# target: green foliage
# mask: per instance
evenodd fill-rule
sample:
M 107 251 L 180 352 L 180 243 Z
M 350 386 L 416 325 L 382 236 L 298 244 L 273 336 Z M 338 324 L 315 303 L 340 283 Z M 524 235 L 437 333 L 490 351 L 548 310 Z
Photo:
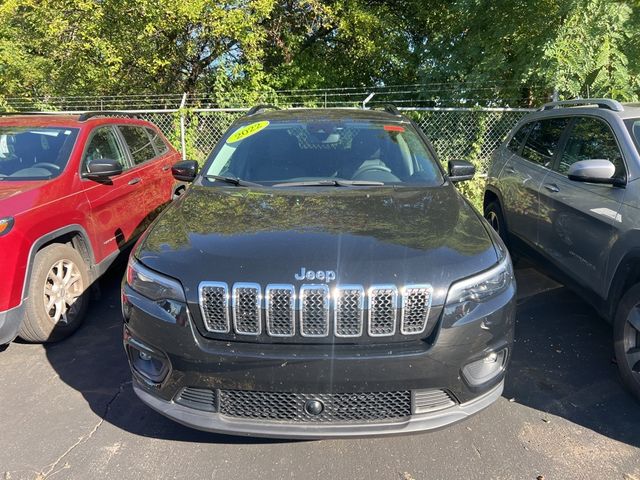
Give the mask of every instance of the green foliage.
M 640 84 L 637 61 L 631 66 L 626 53 L 630 40 L 637 41 L 639 23 L 632 16 L 632 8 L 629 4 L 599 0 L 586 0 L 579 3 L 581 8 L 573 10 L 559 30 L 554 42 L 549 44 L 545 50 L 545 58 L 548 62 L 547 69 L 550 81 L 569 97 L 582 96 L 599 96 L 612 97 L 622 100 L 636 100 Z
M 274 88 L 321 88 L 442 82 L 443 88 L 424 92 L 424 97 L 445 104 L 530 106 L 547 99 L 557 86 L 562 96 L 608 95 L 623 100 L 637 100 L 640 89 L 640 9 L 638 2 L 610 0 L 463 0 L 449 1 L 399 0 L 391 2 L 376 0 L 226 0 L 218 3 L 211 0 L 4 0 L 0 5 L 0 97 L 24 96 L 45 98 L 52 96 L 206 92 L 214 103 L 224 106 L 268 100 Z

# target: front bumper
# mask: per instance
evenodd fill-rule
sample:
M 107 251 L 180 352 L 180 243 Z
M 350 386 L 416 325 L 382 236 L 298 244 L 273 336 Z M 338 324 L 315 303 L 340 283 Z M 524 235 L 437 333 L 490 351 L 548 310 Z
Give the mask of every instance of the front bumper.
M 134 391 L 145 404 L 169 418 L 186 426 L 210 432 L 260 437 L 310 439 L 321 438 L 341 438 L 408 433 L 438 429 L 462 420 L 486 408 L 501 396 L 504 386 L 504 380 L 482 395 L 468 402 L 434 412 L 412 415 L 408 420 L 357 424 L 297 424 L 262 420 L 258 421 L 227 417 L 217 413 L 206 412 L 186 407 L 171 401 L 164 400 L 153 395 L 134 383 Z
M 175 421 L 202 430 L 244 435 L 291 438 L 341 437 L 403 433 L 439 428 L 461 420 L 487 407 L 502 394 L 505 369 L 482 385 L 474 386 L 465 381 L 462 369 L 465 365 L 504 349 L 511 350 L 515 312 L 515 285 L 468 316 L 449 324 L 440 320 L 436 334 L 430 338 L 392 344 L 270 344 L 213 340 L 201 336 L 187 315 L 175 318 L 169 315 L 156 303 L 136 293 L 124 283 L 122 295 L 125 324 L 125 342 L 167 361 L 168 367 L 161 381 L 151 382 L 132 367 L 135 391 L 146 404 Z M 239 391 L 308 394 L 338 394 L 405 391 L 440 390 L 449 394 L 455 403 L 439 410 L 422 413 L 413 408 L 410 415 L 373 421 L 328 422 L 275 420 L 264 418 L 248 418 L 192 408 L 176 401 L 185 388 L 204 389 L 212 391 L 235 390 Z
M 12 341 L 17 335 L 23 319 L 24 313 L 24 304 L 20 304 L 20 305 L 9 310 L 0 313 L 0 345 L 4 345 Z

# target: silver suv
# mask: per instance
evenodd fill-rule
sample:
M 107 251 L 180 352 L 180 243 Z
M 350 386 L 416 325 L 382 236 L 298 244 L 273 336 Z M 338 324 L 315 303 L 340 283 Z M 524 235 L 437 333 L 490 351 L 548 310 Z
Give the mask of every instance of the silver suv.
M 550 103 L 523 118 L 495 153 L 489 170 L 484 199 L 484 215 L 512 251 L 526 254 L 594 305 L 602 316 L 613 323 L 615 353 L 623 381 L 640 400 L 640 105 L 623 105 L 610 99 L 585 99 Z

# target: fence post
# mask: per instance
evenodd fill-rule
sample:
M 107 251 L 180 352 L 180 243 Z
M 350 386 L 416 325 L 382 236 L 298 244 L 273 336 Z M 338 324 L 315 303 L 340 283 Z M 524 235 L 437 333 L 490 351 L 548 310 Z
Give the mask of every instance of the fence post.
M 180 105 L 180 135 L 182 155 L 182 160 L 186 160 L 186 142 L 185 119 L 185 115 L 184 108 L 186 104 L 187 94 L 188 93 L 184 92 L 182 98 Z
M 375 92 L 371 92 L 367 97 L 362 103 L 362 109 L 365 109 L 368 102 L 375 96 Z

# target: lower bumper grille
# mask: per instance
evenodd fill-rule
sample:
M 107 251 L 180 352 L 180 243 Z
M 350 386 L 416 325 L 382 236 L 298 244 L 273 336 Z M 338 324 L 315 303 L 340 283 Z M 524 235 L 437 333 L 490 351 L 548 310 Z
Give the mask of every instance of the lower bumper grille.
M 229 417 L 248 419 L 301 423 L 358 422 L 370 422 L 406 419 L 414 413 L 421 414 L 450 407 L 457 404 L 446 391 L 438 389 L 421 390 L 409 391 L 354 393 L 310 394 L 240 390 L 214 390 L 188 387 L 182 390 L 175 400 L 179 404 L 200 410 L 219 413 Z
M 219 405 L 220 413 L 231 417 L 296 422 L 350 422 L 379 421 L 409 417 L 411 413 L 411 391 L 363 393 L 308 394 L 231 390 L 220 390 Z

